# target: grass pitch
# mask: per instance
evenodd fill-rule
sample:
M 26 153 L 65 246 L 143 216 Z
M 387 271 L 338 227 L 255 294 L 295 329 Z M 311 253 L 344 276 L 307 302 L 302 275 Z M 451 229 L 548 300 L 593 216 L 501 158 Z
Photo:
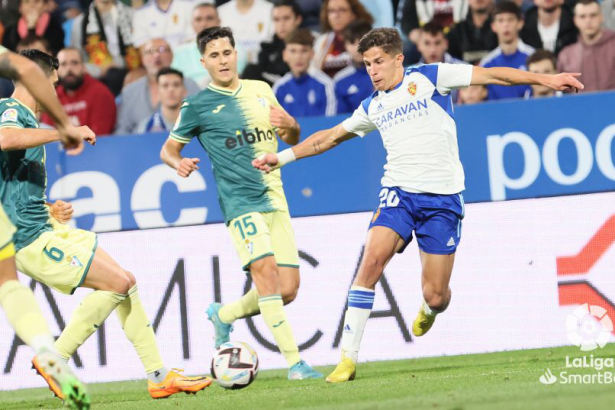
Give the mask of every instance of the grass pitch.
M 612 410 L 615 405 L 615 384 L 561 384 L 543 385 L 538 379 L 548 368 L 558 377 L 562 371 L 577 374 L 596 374 L 595 369 L 566 369 L 565 356 L 580 357 L 581 353 L 577 347 L 556 348 L 383 362 L 361 363 L 356 381 L 331 386 L 322 381 L 290 382 L 285 379 L 286 371 L 262 371 L 252 385 L 243 390 L 229 391 L 214 385 L 195 396 L 176 395 L 164 400 L 153 401 L 147 394 L 145 381 L 120 382 L 89 385 L 94 409 L 194 409 L 237 410 L 247 408 L 252 410 L 265 409 L 388 409 L 487 410 L 570 410 Z M 62 404 L 45 389 L 29 389 L 11 392 L 0 392 L 0 409 L 43 409 L 60 408 Z M 609 358 L 615 357 L 615 344 L 611 344 L 602 349 L 591 352 L 594 357 Z M 331 372 L 333 366 L 318 368 L 325 373 Z M 615 373 L 615 368 L 606 368 L 602 370 Z

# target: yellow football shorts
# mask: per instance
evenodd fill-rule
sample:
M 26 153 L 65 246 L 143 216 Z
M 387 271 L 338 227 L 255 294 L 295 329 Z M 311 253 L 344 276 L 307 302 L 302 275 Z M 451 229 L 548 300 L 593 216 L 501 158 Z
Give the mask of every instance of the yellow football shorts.
M 84 281 L 94 256 L 97 245 L 97 237 L 95 233 L 79 229 L 75 229 L 50 219 L 54 230 L 42 233 L 34 242 L 18 251 L 16 255 L 17 269 L 34 279 L 65 294 L 72 294 Z
M 274 211 L 265 213 L 252 212 L 240 216 L 230 221 L 228 226 L 236 249 L 241 261 L 244 270 L 249 271 L 251 263 L 268 256 L 274 256 L 278 266 L 299 268 L 299 259 L 293 230 L 288 212 L 284 211 Z
M 14 247 L 13 242 L 13 235 L 15 231 L 15 228 L 7 216 L 1 205 L 0 206 L 0 261 L 7 259 L 15 255 Z

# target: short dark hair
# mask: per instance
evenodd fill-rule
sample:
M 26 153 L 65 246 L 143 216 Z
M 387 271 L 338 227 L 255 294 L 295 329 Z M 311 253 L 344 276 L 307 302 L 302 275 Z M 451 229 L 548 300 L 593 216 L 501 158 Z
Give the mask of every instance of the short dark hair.
M 50 55 L 38 50 L 34 49 L 28 49 L 22 50 L 19 54 L 22 56 L 27 58 L 37 64 L 43 71 L 49 77 L 53 72 L 59 68 L 59 63 L 58 59 Z
M 232 31 L 229 27 L 223 27 L 217 26 L 208 28 L 200 32 L 197 36 L 197 43 L 200 54 L 204 54 L 207 44 L 212 41 L 221 38 L 228 38 L 234 49 L 235 46 L 235 42 Z
M 600 3 L 596 0 L 577 0 L 576 4 L 575 2 L 575 7 L 576 9 L 576 5 L 580 4 L 583 5 L 589 5 L 594 3 L 598 4 L 599 7 L 600 5 Z
M 422 32 L 425 33 L 429 34 L 434 37 L 436 37 L 440 34 L 444 35 L 444 31 L 443 27 L 439 24 L 435 22 L 431 21 L 423 26 L 421 29 Z
M 183 82 L 184 77 L 183 73 L 181 71 L 174 69 L 170 67 L 164 67 L 159 70 L 156 76 L 157 83 L 159 81 L 162 76 L 171 74 L 179 76 L 182 80 Z
M 303 28 L 299 28 L 294 31 L 290 34 L 288 36 L 285 40 L 285 45 L 296 44 L 300 44 L 298 45 L 313 47 L 314 37 L 309 29 Z
M 370 49 L 374 47 L 379 47 L 386 53 L 390 55 L 395 55 L 403 53 L 403 45 L 401 37 L 397 29 L 393 28 L 377 28 L 372 30 L 362 37 L 359 43 L 358 50 L 359 53 L 363 54 Z
M 372 30 L 372 26 L 369 22 L 362 20 L 355 20 L 350 23 L 343 31 L 342 33 L 344 41 L 350 43 L 354 43 L 359 40 L 370 31 Z
M 557 59 L 555 55 L 551 52 L 547 50 L 539 49 L 532 54 L 528 57 L 526 62 L 526 66 L 529 67 L 529 65 L 540 61 L 547 60 L 551 61 L 551 62 L 556 69 L 557 65 Z
M 501 1 L 496 4 L 493 10 L 492 14 L 493 18 L 500 14 L 509 13 L 515 15 L 517 19 L 522 20 L 523 18 L 522 12 L 520 7 L 514 2 L 509 0 L 504 0 L 506 1 Z
M 274 9 L 280 7 L 290 7 L 297 18 L 298 17 L 303 17 L 303 13 L 300 7 L 296 2 L 295 0 L 278 0 L 273 3 L 273 7 Z
M 16 48 L 30 49 L 32 45 L 38 42 L 42 43 L 46 50 L 50 50 L 50 43 L 46 38 L 39 36 L 34 33 L 30 33 L 18 42 Z

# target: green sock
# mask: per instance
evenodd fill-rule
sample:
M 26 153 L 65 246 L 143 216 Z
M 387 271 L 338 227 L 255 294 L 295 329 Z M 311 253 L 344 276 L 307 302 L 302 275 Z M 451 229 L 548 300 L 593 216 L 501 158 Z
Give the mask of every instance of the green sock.
M 260 298 L 258 303 L 262 316 L 274 337 L 280 351 L 287 361 L 289 368 L 301 360 L 298 352 L 298 348 L 284 309 L 281 295 L 271 295 Z
M 259 296 L 257 291 L 253 288 L 238 300 L 224 305 L 219 311 L 219 316 L 222 322 L 229 324 L 234 322 L 235 320 L 252 316 L 260 312 L 259 303 Z

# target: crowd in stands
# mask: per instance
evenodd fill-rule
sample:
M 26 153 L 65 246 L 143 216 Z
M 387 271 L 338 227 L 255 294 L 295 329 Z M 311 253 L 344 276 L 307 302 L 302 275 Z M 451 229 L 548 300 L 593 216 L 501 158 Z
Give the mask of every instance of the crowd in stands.
M 264 81 L 271 85 L 281 105 L 293 116 L 317 116 L 350 113 L 374 91 L 358 48 L 359 39 L 373 27 L 397 27 L 405 40 L 403 64 L 432 63 L 473 64 L 488 67 L 511 67 L 538 73 L 579 72 L 586 91 L 615 90 L 615 0 L 12 0 L 3 0 L 0 4 L 0 37 L 2 45 L 16 51 L 35 48 L 56 56 L 60 62 L 58 96 L 76 125 L 88 125 L 98 135 L 168 131 L 176 121 L 183 99 L 209 86 L 210 78 L 200 61 L 201 56 L 196 43 L 196 34 L 207 28 L 220 25 L 231 27 L 235 36 L 240 78 Z M 507 86 L 469 87 L 455 92 L 452 97 L 457 104 L 474 104 L 490 100 L 560 96 L 548 88 L 539 86 Z M 0 98 L 12 93 L 12 83 L 0 78 Z M 42 115 L 41 122 L 53 126 L 50 117 Z

